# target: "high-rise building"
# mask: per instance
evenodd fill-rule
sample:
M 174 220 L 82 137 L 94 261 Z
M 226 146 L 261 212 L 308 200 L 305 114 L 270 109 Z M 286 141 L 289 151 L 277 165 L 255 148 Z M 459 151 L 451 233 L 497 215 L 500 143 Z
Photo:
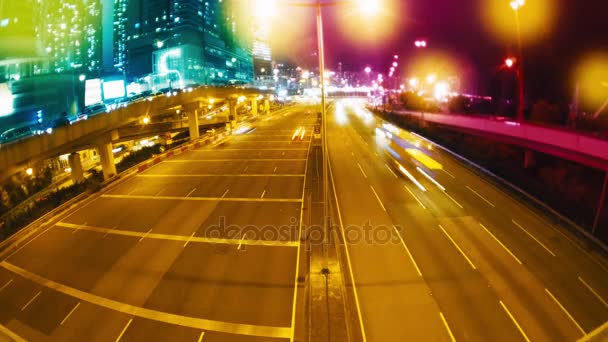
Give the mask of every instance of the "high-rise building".
M 140 77 L 146 75 L 166 75 L 171 87 L 188 84 L 224 84 L 232 81 L 249 82 L 253 79 L 253 70 L 250 50 L 236 37 L 238 29 L 231 4 L 240 0 L 144 0 L 130 0 L 127 7 L 126 36 L 127 75 L 131 77 Z
M 271 30 L 269 20 L 265 20 L 265 18 L 258 18 L 253 25 L 253 52 L 255 75 L 265 76 L 272 75 L 272 54 L 269 42 L 269 38 Z

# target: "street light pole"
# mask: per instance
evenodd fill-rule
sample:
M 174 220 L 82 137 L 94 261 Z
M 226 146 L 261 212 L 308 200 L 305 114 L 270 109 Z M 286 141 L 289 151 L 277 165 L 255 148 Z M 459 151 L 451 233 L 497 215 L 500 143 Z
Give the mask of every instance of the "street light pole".
M 323 249 L 325 254 L 327 253 L 328 235 L 329 230 L 328 187 L 328 160 L 327 135 L 326 104 L 325 91 L 325 77 L 324 44 L 323 29 L 322 8 L 322 4 L 320 0 L 317 0 L 316 13 L 317 18 L 316 22 L 317 30 L 319 66 L 319 73 L 321 89 L 321 103 L 322 125 L 322 141 L 323 163 L 323 219 L 324 241 Z M 327 258 L 323 261 L 327 263 Z
M 522 46 L 521 27 L 519 14 L 519 10 L 524 4 L 524 0 L 514 0 L 511 2 L 511 6 L 514 10 L 516 27 L 518 48 L 518 58 L 517 75 L 519 86 L 519 97 L 518 106 L 517 121 L 521 123 L 524 119 L 524 93 L 525 95 L 524 86 L 524 81 L 523 58 Z

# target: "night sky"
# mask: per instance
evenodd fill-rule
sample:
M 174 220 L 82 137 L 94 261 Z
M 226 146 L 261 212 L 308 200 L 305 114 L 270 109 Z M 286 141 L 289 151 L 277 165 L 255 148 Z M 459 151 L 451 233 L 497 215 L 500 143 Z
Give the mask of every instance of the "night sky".
M 505 11 L 510 12 L 509 0 L 429 0 L 419 1 L 391 0 L 399 2 L 400 9 L 392 13 L 400 24 L 392 30 L 393 36 L 377 43 L 356 44 L 345 36 L 346 32 L 338 27 L 343 9 L 325 9 L 326 56 L 328 68 L 336 68 L 337 62 L 343 62 L 345 70 L 360 70 L 368 65 L 385 74 L 393 54 L 399 54 L 403 62 L 421 54 L 437 51 L 457 57 L 462 72 L 464 90 L 481 94 L 496 95 L 500 90 L 505 71 L 499 66 L 507 55 L 516 53 L 516 39 L 499 39 L 484 25 L 488 17 L 484 9 L 490 1 L 505 2 Z M 544 36 L 524 44 L 523 52 L 528 96 L 532 99 L 546 98 L 554 102 L 569 102 L 574 90 L 572 74 L 578 60 L 591 51 L 608 51 L 608 0 L 542 0 L 555 10 L 551 23 L 543 26 Z M 313 53 L 316 48 L 316 38 L 314 28 L 314 12 L 298 8 L 289 10 L 288 15 L 281 17 L 279 36 L 272 41 L 276 59 L 285 58 L 304 66 L 313 67 L 317 64 Z M 413 48 L 413 41 L 419 38 L 426 38 L 432 48 L 422 52 Z M 533 6 L 540 0 L 528 0 L 526 6 Z M 512 14 L 506 20 L 515 19 Z

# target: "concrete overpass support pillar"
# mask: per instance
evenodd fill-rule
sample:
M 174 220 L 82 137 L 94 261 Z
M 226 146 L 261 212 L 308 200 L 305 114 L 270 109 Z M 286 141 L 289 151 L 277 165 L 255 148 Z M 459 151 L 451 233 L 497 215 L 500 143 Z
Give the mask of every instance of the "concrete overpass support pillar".
M 111 142 L 105 141 L 101 141 L 97 143 L 97 148 L 100 158 L 104 179 L 107 180 L 113 177 L 117 174 L 113 153 L 113 146 Z
M 111 141 L 116 141 L 120 139 L 119 131 L 117 130 L 112 130 L 110 133 L 111 137 Z
M 534 151 L 527 149 L 526 149 L 524 153 L 524 168 L 526 168 L 526 169 L 534 166 L 535 164 L 535 156 Z
M 199 125 L 198 110 L 191 110 L 187 112 L 188 117 L 189 127 L 190 138 L 191 140 L 198 139 L 200 135 L 199 132 Z
M 270 114 L 270 101 L 267 99 L 265 99 L 264 102 L 264 108 L 265 114 Z
M 68 158 L 69 165 L 71 170 L 71 176 L 74 184 L 81 183 L 85 181 L 80 154 L 76 152 L 75 152 L 71 154 L 70 154 Z
M 258 104 L 257 99 L 253 99 L 251 102 L 251 110 L 253 115 L 256 116 L 258 115 Z

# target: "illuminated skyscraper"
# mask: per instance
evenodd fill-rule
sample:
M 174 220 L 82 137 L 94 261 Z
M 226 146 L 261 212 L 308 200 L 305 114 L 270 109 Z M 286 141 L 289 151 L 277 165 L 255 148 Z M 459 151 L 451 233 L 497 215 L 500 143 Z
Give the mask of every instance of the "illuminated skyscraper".
M 272 54 L 269 42 L 269 39 L 271 28 L 268 20 L 261 19 L 263 20 L 256 20 L 253 26 L 253 53 L 255 73 L 257 75 L 272 75 Z
M 196 0 L 129 0 L 127 8 L 126 49 L 127 53 L 127 76 L 137 77 L 149 74 L 170 74 L 173 80 L 179 84 L 195 83 L 202 84 L 223 84 L 231 81 L 250 82 L 253 76 L 253 71 L 250 51 L 235 38 L 236 23 L 231 6 L 234 0 L 208 0 L 204 1 Z

